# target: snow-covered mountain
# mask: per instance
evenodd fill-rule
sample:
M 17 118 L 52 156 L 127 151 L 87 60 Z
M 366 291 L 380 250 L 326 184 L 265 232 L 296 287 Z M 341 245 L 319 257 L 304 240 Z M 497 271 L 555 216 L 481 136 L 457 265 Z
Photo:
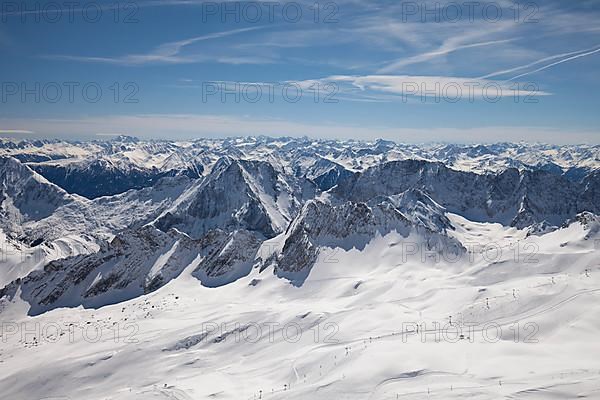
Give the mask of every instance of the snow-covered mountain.
M 186 142 L 145 142 L 127 136 L 105 142 L 65 143 L 58 141 L 2 141 L 2 231 L 11 247 L 38 253 L 38 259 L 4 274 L 4 284 L 21 277 L 5 293 L 18 293 L 30 303 L 32 314 L 65 305 L 99 306 L 134 298 L 165 285 L 189 267 L 205 286 L 223 286 L 249 273 L 251 269 L 273 267 L 274 274 L 301 286 L 321 253 L 331 248 L 364 248 L 373 238 L 395 232 L 404 237 L 418 236 L 428 249 L 443 247 L 463 252 L 465 247 L 448 233 L 455 229 L 447 216 L 449 212 L 475 222 L 494 223 L 526 230 L 530 235 L 551 232 L 583 212 L 600 215 L 600 192 L 598 146 L 554 146 L 507 144 L 469 146 L 401 145 L 382 140 L 372 143 L 260 137 Z M 496 166 L 495 171 L 485 168 L 484 158 Z M 575 168 L 579 171 L 575 179 L 568 174 Z
M 119 342 L 100 341 L 92 355 L 82 342 L 75 341 L 73 359 L 60 358 L 55 370 L 84 377 L 70 398 L 267 398 L 337 398 L 341 392 L 351 398 L 395 398 L 398 393 L 423 395 L 423 385 L 437 388 L 442 399 L 482 390 L 481 398 L 516 397 L 539 386 L 522 383 L 529 371 L 505 368 L 496 375 L 480 370 L 465 372 L 466 366 L 449 366 L 428 355 L 397 372 L 391 359 L 366 372 L 358 366 L 385 358 L 406 321 L 469 321 L 480 325 L 492 321 L 506 328 L 513 322 L 539 322 L 542 337 L 556 346 L 569 333 L 546 313 L 555 309 L 586 339 L 599 329 L 600 320 L 562 307 L 573 306 L 596 294 L 592 287 L 600 271 L 600 146 L 560 146 L 500 143 L 489 145 L 405 145 L 387 141 L 368 142 L 256 137 L 172 142 L 119 137 L 109 141 L 69 142 L 54 140 L 0 140 L 0 316 L 7 321 L 57 321 L 83 326 L 91 314 L 103 327 L 135 322 L 141 331 L 145 356 Z M 7 337 L 0 350 L 13 364 L 12 373 L 0 373 L 0 385 L 9 396 L 27 392 L 29 398 L 66 395 L 49 380 L 25 387 L 38 372 L 62 381 L 47 365 L 36 366 L 33 375 L 14 361 L 25 357 L 31 341 Z M 297 325 L 304 331 L 328 322 L 340 329 L 340 343 L 274 341 L 247 348 L 248 343 L 226 342 L 229 336 L 242 334 L 258 321 Z M 548 366 L 545 374 L 584 370 L 570 380 L 568 393 L 591 393 L 583 380 L 594 378 L 591 359 L 580 365 L 566 360 L 561 368 Z M 130 371 L 120 366 L 128 356 L 136 368 L 152 361 L 160 370 L 132 383 Z M 240 323 L 216 336 L 193 321 Z M 201 387 L 187 379 L 195 367 L 208 375 Z M 112 376 L 110 385 L 99 390 L 93 379 L 103 374 Z M 251 364 L 231 364 L 231 358 L 244 353 Z M 491 390 L 485 382 L 499 379 L 507 382 Z M 520 353 L 511 347 L 507 357 L 518 362 Z M 476 351 L 495 353 L 480 342 Z M 445 344 L 443 349 L 456 356 L 461 353 Z
M 582 211 L 600 212 L 600 197 L 589 189 L 595 184 L 572 182 L 563 176 L 540 170 L 519 170 L 510 168 L 497 173 L 478 174 L 471 172 L 453 170 L 440 163 L 433 163 L 421 160 L 406 160 L 389 162 L 373 167 L 340 181 L 332 191 L 336 196 L 357 201 L 367 201 L 375 195 L 394 195 L 409 189 L 419 189 L 424 191 L 450 211 L 475 221 L 486 222 L 499 222 L 503 224 L 523 228 L 532 224 L 546 221 L 552 224 L 559 225 L 567 219 Z M 592 173 L 585 180 L 593 180 Z
M 276 275 L 290 280 L 293 284 L 301 287 L 321 253 L 327 254 L 327 249 L 341 248 L 347 251 L 354 249 L 361 250 L 376 237 L 384 236 L 393 231 L 405 238 L 417 237 L 427 250 L 444 249 L 459 252 L 465 251 L 460 243 L 447 235 L 447 230 L 454 229 L 446 216 L 445 211 L 425 194 L 416 190 L 411 190 L 390 198 L 379 198 L 368 203 L 346 202 L 335 206 L 319 200 L 312 200 L 306 203 L 304 208 L 280 238 L 281 248 L 267 258 L 262 268 L 273 265 Z
M 0 194 L 2 203 L 3 221 L 20 224 L 25 221 L 38 221 L 54 213 L 56 209 L 74 200 L 73 196 L 69 195 L 66 191 L 48 181 L 43 177 L 11 157 L 2 157 L 0 161 L 0 179 L 2 184 Z
M 155 222 L 156 226 L 164 230 L 174 227 L 192 236 L 197 237 L 214 228 L 237 229 L 246 229 L 260 233 L 265 237 L 271 237 L 286 228 L 298 208 L 303 197 L 302 190 L 304 186 L 311 187 L 309 182 L 298 182 L 292 177 L 287 177 L 265 161 L 236 160 L 229 158 L 221 158 L 213 167 L 212 171 L 203 179 L 198 180 L 185 196 Z
M 452 169 L 478 173 L 499 172 L 509 168 L 521 170 L 540 170 L 563 176 L 572 181 L 580 181 L 600 166 L 600 145 L 576 145 L 562 146 L 519 143 L 502 143 L 483 145 L 430 144 L 426 145 L 402 144 L 381 140 L 373 142 L 326 140 L 316 140 L 305 138 L 281 138 L 257 137 L 222 139 L 202 139 L 178 142 L 166 141 L 142 141 L 131 137 L 121 136 L 109 141 L 67 142 L 56 140 L 19 140 L 0 138 L 0 155 L 11 156 L 29 165 L 48 179 L 71 192 L 91 198 L 123 192 L 129 189 L 151 186 L 160 177 L 183 174 L 193 178 L 209 173 L 217 160 L 227 156 L 237 159 L 268 161 L 275 168 L 286 168 L 311 179 L 324 191 L 334 185 L 338 176 L 345 175 L 350 171 L 361 171 L 388 161 L 409 160 L 424 160 L 442 163 Z

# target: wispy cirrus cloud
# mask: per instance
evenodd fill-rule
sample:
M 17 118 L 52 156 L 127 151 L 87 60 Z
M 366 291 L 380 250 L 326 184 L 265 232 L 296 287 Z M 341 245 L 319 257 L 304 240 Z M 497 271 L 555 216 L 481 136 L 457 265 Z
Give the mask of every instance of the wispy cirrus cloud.
M 484 75 L 478 79 L 486 79 L 494 77 L 508 74 L 525 69 L 533 67 L 542 63 L 554 60 L 572 56 L 591 51 L 595 50 L 595 48 L 589 48 L 589 49 L 557 54 L 545 57 L 524 65 L 519 66 L 501 70 Z
M 554 67 L 554 66 L 580 58 L 589 56 L 600 52 L 600 47 L 596 46 L 596 48 L 592 48 L 548 56 L 530 63 L 507 69 L 500 70 L 495 72 L 484 75 L 476 79 L 487 79 L 512 73 L 518 71 L 530 68 L 543 63 L 554 60 L 559 60 L 554 62 L 514 76 L 506 80 L 507 82 L 514 81 L 523 77 Z
M 198 89 L 207 90 L 208 86 L 217 92 L 210 94 L 219 96 L 220 91 L 225 89 L 243 92 L 249 90 L 264 93 L 269 93 L 273 96 L 282 95 L 284 87 L 296 87 L 300 89 L 290 89 L 306 94 L 323 96 L 329 102 L 347 101 L 366 102 L 418 102 L 427 103 L 443 101 L 447 102 L 493 100 L 510 97 L 512 98 L 523 97 L 533 98 L 537 96 L 548 96 L 552 94 L 527 85 L 516 85 L 510 82 L 487 79 L 449 76 L 387 75 L 334 75 L 323 78 L 292 81 L 291 80 L 266 82 L 262 81 L 198 81 L 187 79 L 180 79 L 176 85 L 170 85 L 185 89 Z
M 552 94 L 526 85 L 518 85 L 508 82 L 487 79 L 449 76 L 388 75 L 335 75 L 320 79 L 295 82 L 303 88 L 309 89 L 319 84 L 321 88 L 333 84 L 338 85 L 339 92 L 346 100 L 365 101 L 407 101 L 416 99 L 425 102 L 426 100 L 454 102 L 461 101 L 472 102 L 478 100 L 492 100 L 510 97 L 523 96 L 531 98 L 538 96 L 547 96 Z
M 408 66 L 432 60 L 438 57 L 443 56 L 462 50 L 480 47 L 490 46 L 507 43 L 514 41 L 517 38 L 512 38 L 510 39 L 505 39 L 471 43 L 458 45 L 454 44 L 449 41 L 446 42 L 441 46 L 435 50 L 400 59 L 383 68 L 379 69 L 378 72 L 383 74 L 393 72 Z
M 139 65 L 153 63 L 180 64 L 214 60 L 226 63 L 240 64 L 247 63 L 260 63 L 261 59 L 257 57 L 253 57 L 245 58 L 241 56 L 223 57 L 211 56 L 204 54 L 199 54 L 183 55 L 182 50 L 186 47 L 194 44 L 200 42 L 219 39 L 261 29 L 261 27 L 256 26 L 212 33 L 194 37 L 178 41 L 165 43 L 160 45 L 150 52 L 142 54 L 134 54 L 112 57 L 84 56 L 72 55 L 45 55 L 44 58 L 73 61 L 106 63 L 122 65 Z
M 531 71 L 528 71 L 510 78 L 509 81 L 513 81 L 523 77 L 529 75 L 536 73 L 573 60 L 599 53 L 600 52 L 600 48 L 597 49 L 574 55 L 564 58 L 560 60 L 543 66 L 535 69 Z
M 488 67 L 495 62 L 502 66 L 515 61 L 514 54 L 519 54 L 523 60 L 531 62 L 531 58 L 543 54 L 542 45 L 547 42 L 558 43 L 562 39 L 566 40 L 572 36 L 593 36 L 600 32 L 600 28 L 595 22 L 599 16 L 598 10 L 566 10 L 554 4 L 541 4 L 534 14 L 529 10 L 514 15 L 515 4 L 511 2 L 498 2 L 505 12 L 504 17 L 499 21 L 494 23 L 479 19 L 472 21 L 464 18 L 455 23 L 420 23 L 402 22 L 391 12 L 370 17 L 368 26 L 358 28 L 365 37 L 372 37 L 371 33 L 377 34 L 373 40 L 391 53 L 400 53 L 400 56 L 386 63 L 375 71 L 377 74 L 410 73 L 415 65 L 433 72 L 456 71 L 474 76 L 477 69 Z M 444 6 L 444 2 L 429 4 L 431 9 Z M 535 16 L 535 22 L 525 22 L 531 15 Z M 507 65 L 502 71 L 499 67 L 497 73 L 511 69 Z M 466 57 L 457 54 L 469 50 Z M 420 8 L 427 2 L 418 2 Z M 449 55 L 456 55 L 448 59 Z

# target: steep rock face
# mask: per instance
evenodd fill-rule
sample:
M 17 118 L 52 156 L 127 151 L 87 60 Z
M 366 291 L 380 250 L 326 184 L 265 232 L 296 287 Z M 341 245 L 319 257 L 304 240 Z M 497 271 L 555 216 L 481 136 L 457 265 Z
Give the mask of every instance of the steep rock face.
M 581 224 L 584 229 L 588 232 L 585 237 L 586 241 L 592 238 L 597 237 L 600 230 L 600 216 L 589 212 L 584 212 L 579 214 L 574 218 L 563 225 L 563 227 L 575 223 Z
M 316 161 L 304 172 L 306 177 L 314 182 L 321 191 L 326 191 L 337 185 L 340 180 L 351 176 L 352 172 L 348 170 L 339 164 L 323 158 L 321 158 Z
M 106 158 L 98 158 L 91 160 L 86 160 L 66 164 L 50 162 L 42 163 L 31 163 L 30 166 L 41 175 L 63 188 L 68 192 L 78 194 L 89 199 L 123 193 L 131 189 L 139 189 L 151 186 L 162 177 L 177 175 L 177 171 L 162 171 L 155 167 L 147 169 L 140 168 L 130 163 L 123 163 L 117 164 Z M 188 173 L 192 176 L 196 174 L 194 170 L 185 170 L 181 173 Z
M 597 196 L 596 192 L 586 191 L 585 186 L 570 181 L 562 176 L 539 170 L 534 171 L 509 169 L 497 174 L 480 175 L 468 172 L 452 170 L 439 163 L 432 163 L 424 161 L 410 160 L 391 162 L 372 168 L 341 181 L 332 191 L 333 195 L 344 200 L 359 201 L 367 201 L 376 194 L 389 196 L 411 189 L 417 189 L 423 191 L 449 211 L 462 215 L 470 219 L 483 222 L 496 222 L 521 228 L 544 221 L 557 225 L 579 212 L 588 210 L 596 213 L 600 211 L 598 203 L 592 203 Z
M 368 204 L 376 204 L 379 202 L 387 200 L 397 209 L 402 211 L 403 215 L 414 225 L 424 227 L 434 232 L 439 232 L 444 233 L 448 230 L 454 230 L 454 227 L 447 217 L 445 208 L 436 202 L 424 192 L 418 189 L 410 189 L 400 194 L 388 197 L 378 198 L 370 200 Z
M 255 233 L 243 230 L 239 231 L 235 231 L 229 234 L 220 230 L 216 231 L 212 231 L 201 240 L 201 247 L 209 250 L 198 267 L 191 274 L 200 280 L 204 286 L 212 287 L 221 286 L 234 281 L 250 273 L 262 241 L 260 237 Z
M 35 271 L 18 282 L 14 282 L 4 290 L 8 292 L 20 287 L 22 292 L 21 297 L 31 305 L 30 314 L 34 315 L 58 307 L 73 307 L 81 304 L 93 307 L 122 301 L 144 294 L 146 287 L 159 287 L 156 282 L 161 276 L 158 272 L 153 270 L 154 264 L 160 264 L 160 271 L 168 271 L 173 274 L 178 273 L 167 263 L 170 257 L 160 260 L 161 255 L 180 246 L 173 237 L 151 228 L 116 236 L 109 244 L 104 245 L 97 253 L 66 258 L 48 263 L 42 271 Z M 194 255 L 191 251 L 178 265 L 180 269 L 193 260 Z
M 452 171 L 440 163 L 434 163 L 418 160 L 408 160 L 404 161 L 391 161 L 368 169 L 340 181 L 337 187 L 332 189 L 332 193 L 343 199 L 364 202 L 378 195 L 387 196 L 402 193 L 409 189 L 414 188 L 426 191 L 430 188 L 436 187 L 440 190 L 446 189 L 446 194 L 452 193 L 454 188 L 463 187 L 468 185 L 477 186 L 478 182 L 473 182 L 469 178 L 478 179 L 476 174 L 468 175 L 458 171 Z M 450 175 L 454 175 L 454 179 L 449 181 L 447 179 Z
M 361 250 L 377 235 L 383 236 L 394 230 L 404 237 L 414 234 L 420 237 L 428 249 L 449 249 L 455 252 L 461 252 L 465 250 L 460 243 L 446 234 L 447 229 L 454 229 L 445 215 L 445 211 L 423 192 L 411 191 L 394 197 L 381 197 L 372 200 L 369 204 L 351 201 L 336 205 L 318 200 L 309 201 L 298 216 L 292 223 L 285 234 L 283 248 L 264 261 L 263 266 L 273 265 L 276 274 L 291 281 L 294 285 L 301 285 L 317 260 L 322 249 L 338 247 L 347 250 L 354 248 Z
M 8 157 L 0 157 L 0 184 L 1 220 L 8 223 L 19 225 L 28 221 L 37 221 L 49 216 L 60 207 L 76 200 L 62 189 L 48 181 L 14 158 Z
M 522 171 L 519 183 L 517 197 L 513 200 L 520 201 L 520 209 L 510 225 L 522 228 L 537 222 L 546 221 L 556 225 L 585 209 L 587 205 L 580 201 L 582 190 L 580 186 L 569 181 L 566 178 L 542 171 Z
M 183 175 L 192 178 L 200 178 L 203 174 L 205 170 L 205 165 L 211 162 L 205 157 L 185 154 L 187 152 L 181 152 L 181 154 L 177 152 L 173 152 L 160 164 L 160 169 L 165 174 L 169 176 L 174 175 Z
M 581 183 L 582 180 L 589 174 L 594 172 L 594 170 L 589 168 L 590 167 L 570 167 L 564 174 L 565 178 L 566 178 L 572 181 Z
M 219 228 L 229 231 L 241 229 L 257 232 L 268 238 L 285 229 L 291 218 L 299 207 L 299 202 L 292 188 L 274 169 L 269 163 L 257 161 L 245 161 L 222 159 L 214 167 L 211 173 L 206 177 L 187 195 L 186 199 L 168 211 L 156 220 L 155 226 L 164 231 L 173 227 L 194 237 L 199 237 L 211 229 Z
M 585 210 L 591 211 L 596 213 L 600 203 L 600 170 L 595 170 L 587 175 L 582 181 L 581 184 L 583 188 L 583 192 L 581 195 L 581 202 L 584 204 Z
M 191 268 L 193 275 L 202 281 L 205 286 L 220 286 L 231 282 L 250 272 L 256 252 L 261 242 L 255 234 L 245 231 L 227 232 L 215 229 L 196 241 L 177 231 L 161 232 L 150 225 L 136 231 L 124 231 L 95 253 L 51 261 L 42 270 L 33 272 L 22 279 L 13 282 L 0 292 L 0 297 L 5 295 L 14 296 L 19 287 L 22 293 L 21 298 L 31 304 L 30 314 L 35 315 L 57 307 L 72 307 L 80 305 L 96 307 L 127 300 L 158 289 L 181 274 L 187 267 Z

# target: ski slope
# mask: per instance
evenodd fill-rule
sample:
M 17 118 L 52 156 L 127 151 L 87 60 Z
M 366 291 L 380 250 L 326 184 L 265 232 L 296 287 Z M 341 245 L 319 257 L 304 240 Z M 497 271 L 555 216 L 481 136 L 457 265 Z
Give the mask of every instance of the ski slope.
M 600 343 L 597 339 L 600 328 L 600 236 L 580 222 L 541 236 L 527 236 L 527 231 L 488 223 L 475 223 L 452 213 L 448 216 L 457 228 L 452 234 L 462 243 L 474 244 L 459 261 L 420 256 L 419 237 L 404 237 L 394 232 L 374 237 L 363 249 L 323 248 L 305 283 L 298 287 L 268 270 L 251 269 L 250 274 L 226 286 L 206 288 L 193 276 L 194 261 L 178 277 L 156 291 L 133 300 L 96 309 L 56 309 L 34 317 L 26 316 L 29 305 L 21 300 L 1 304 L 0 381 L 4 399 L 66 399 L 283 399 L 547 399 L 600 398 Z

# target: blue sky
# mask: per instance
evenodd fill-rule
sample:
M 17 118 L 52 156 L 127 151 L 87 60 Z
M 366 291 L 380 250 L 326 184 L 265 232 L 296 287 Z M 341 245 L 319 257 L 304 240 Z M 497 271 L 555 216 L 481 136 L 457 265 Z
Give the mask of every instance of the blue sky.
M 91 138 L 121 134 L 158 138 L 181 138 L 253 135 L 331 137 L 370 139 L 382 137 L 402 142 L 447 141 L 451 142 L 538 141 L 554 143 L 600 143 L 600 17 L 600 1 L 488 2 L 458 2 L 344 1 L 246 2 L 217 3 L 188 0 L 80 2 L 55 1 L 2 2 L 2 18 L 0 22 L 1 78 L 0 132 L 1 136 Z

